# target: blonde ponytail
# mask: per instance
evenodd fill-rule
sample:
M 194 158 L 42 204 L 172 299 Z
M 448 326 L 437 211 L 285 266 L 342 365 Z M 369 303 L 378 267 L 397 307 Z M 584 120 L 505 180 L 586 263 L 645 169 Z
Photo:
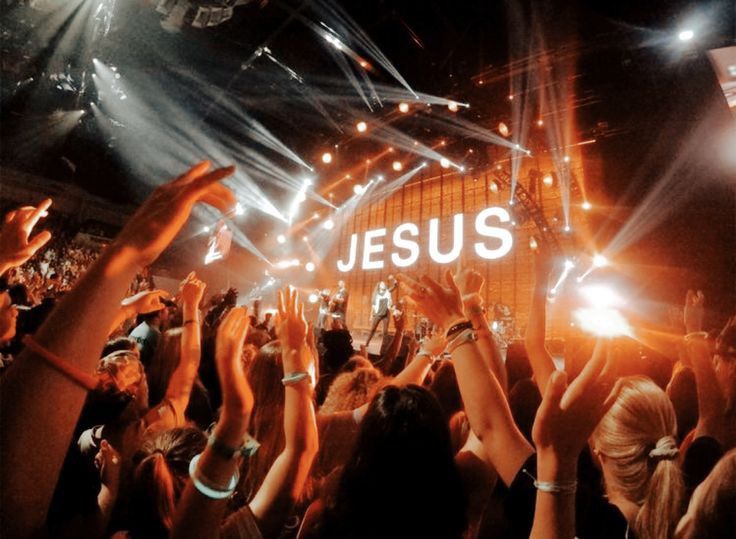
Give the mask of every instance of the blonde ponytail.
M 649 539 L 669 539 L 673 534 L 683 510 L 684 494 L 684 485 L 677 458 L 675 410 L 665 392 L 650 379 L 642 376 L 635 376 L 620 379 L 614 391 L 617 396 L 615 403 L 598 425 L 592 437 L 595 448 L 602 456 L 603 465 L 608 470 L 606 487 L 609 494 L 614 492 L 640 507 L 632 527 L 639 537 Z

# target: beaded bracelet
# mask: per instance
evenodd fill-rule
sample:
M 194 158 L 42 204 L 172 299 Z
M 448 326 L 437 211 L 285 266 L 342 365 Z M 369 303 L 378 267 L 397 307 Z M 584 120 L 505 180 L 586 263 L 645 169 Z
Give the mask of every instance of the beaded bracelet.
M 450 339 L 460 332 L 465 329 L 472 329 L 473 325 L 469 320 L 465 320 L 454 325 L 449 328 L 446 333 L 446 339 Z
M 202 454 L 197 454 L 191 461 L 189 467 L 189 474 L 193 484 L 198 491 L 205 496 L 211 499 L 217 500 L 226 499 L 232 495 L 238 483 L 239 477 L 237 470 L 231 479 L 228 487 L 223 487 L 214 483 L 206 478 L 198 472 L 197 465 Z

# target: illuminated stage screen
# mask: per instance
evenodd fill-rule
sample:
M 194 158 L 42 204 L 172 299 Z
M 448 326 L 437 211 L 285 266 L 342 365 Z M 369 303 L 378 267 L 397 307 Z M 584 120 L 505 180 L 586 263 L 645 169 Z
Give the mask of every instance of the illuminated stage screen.
M 385 281 L 389 275 L 401 272 L 416 276 L 425 274 L 439 280 L 447 269 L 455 270 L 459 262 L 480 272 L 487 280 L 482 293 L 488 311 L 493 315 L 494 309 L 510 312 L 513 322 L 505 331 L 506 338 L 518 338 L 523 335 L 531 301 L 535 253 L 530 247 L 531 236 L 539 237 L 538 227 L 520 203 L 509 205 L 510 189 L 499 182 L 492 172 L 470 175 L 440 170 L 428 170 L 423 175 L 380 200 L 366 203 L 344 222 L 329 262 L 335 281 L 343 278 L 350 293 L 348 312 L 348 325 L 356 330 L 370 327 L 372 293 L 379 280 Z M 562 215 L 558 189 L 543 189 L 541 178 L 530 180 L 520 173 L 520 182 L 534 197 L 534 201 L 550 223 L 558 223 Z M 407 329 L 411 329 L 420 319 L 409 306 Z M 562 328 L 551 330 L 558 335 Z

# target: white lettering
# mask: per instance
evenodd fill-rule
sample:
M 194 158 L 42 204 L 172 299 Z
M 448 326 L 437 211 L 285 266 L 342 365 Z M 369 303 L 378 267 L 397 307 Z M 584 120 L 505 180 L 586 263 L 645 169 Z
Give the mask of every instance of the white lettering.
M 340 260 L 337 261 L 337 267 L 339 271 L 344 272 L 348 272 L 352 270 L 354 266 L 356 260 L 357 244 L 357 235 L 355 232 L 351 237 L 349 256 L 349 260 L 347 264 Z
M 506 210 L 500 207 L 492 207 L 483 210 L 477 216 L 475 222 L 475 227 L 478 234 L 484 236 L 500 240 L 500 245 L 496 248 L 490 249 L 482 242 L 478 242 L 474 245 L 476 253 L 482 258 L 491 260 L 500 258 L 509 253 L 513 245 L 513 237 L 510 231 L 506 229 L 487 225 L 486 222 L 487 218 L 492 217 L 498 218 L 500 222 L 505 223 L 510 221 L 510 215 Z
M 419 235 L 419 230 L 416 224 L 412 223 L 405 223 L 398 226 L 393 233 L 393 243 L 398 248 L 408 250 L 410 254 L 402 259 L 396 251 L 391 254 L 391 259 L 394 265 L 398 267 L 408 267 L 416 262 L 420 253 L 419 245 L 414 241 L 402 238 L 401 236 L 405 231 L 415 237 Z
M 439 248 L 439 219 L 435 218 L 430 220 L 429 245 L 429 253 L 431 258 L 436 262 L 442 264 L 450 263 L 459 257 L 463 244 L 463 214 L 456 214 L 453 219 L 453 248 L 447 253 L 440 253 Z
M 363 261 L 362 266 L 364 270 L 373 269 L 382 269 L 384 266 L 384 260 L 378 260 L 372 261 L 370 258 L 372 254 L 384 252 L 384 247 L 382 243 L 377 245 L 372 244 L 372 239 L 386 236 L 386 228 L 373 230 L 365 232 L 364 242 Z

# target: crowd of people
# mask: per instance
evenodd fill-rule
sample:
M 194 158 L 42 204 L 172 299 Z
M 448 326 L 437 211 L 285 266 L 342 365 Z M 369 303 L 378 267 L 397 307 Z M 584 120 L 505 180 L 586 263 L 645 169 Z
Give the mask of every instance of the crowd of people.
M 49 231 L 34 232 L 52 201 L 9 211 L 0 232 L 0 274 L 7 278 L 0 296 L 0 352 L 15 359 L 1 374 L 0 445 L 2 536 L 127 537 L 351 538 L 412 537 L 445 539 L 479 537 L 590 538 L 732 538 L 736 494 L 736 316 L 719 332 L 703 332 L 704 296 L 688 292 L 680 333 L 641 336 L 641 341 L 656 342 L 661 360 L 654 371 L 619 339 L 591 339 L 558 369 L 545 345 L 547 286 L 554 262 L 541 248 L 523 352 L 503 360 L 480 298 L 485 279 L 474 270 L 448 271 L 443 281 L 397 274 L 398 295 L 431 320 L 435 329 L 420 342 L 402 342 L 405 320 L 395 313 L 396 334 L 378 361 L 355 351 L 347 329 L 321 330 L 306 323 L 298 294 L 288 285 L 278 292 L 276 316 L 263 321 L 238 304 L 236 290 L 207 295 L 207 286 L 192 271 L 173 297 L 156 288 L 144 271 L 176 237 L 196 203 L 204 202 L 225 213 L 236 205 L 232 192 L 218 182 L 233 173 L 232 167 L 212 171 L 207 161 L 156 189 L 114 240 L 99 253 L 43 250 L 54 241 Z M 69 286 L 34 324 L 19 324 L 16 287 L 39 275 L 40 292 L 52 278 L 43 262 L 56 274 L 68 266 Z M 374 328 L 387 317 L 389 300 L 374 306 Z

